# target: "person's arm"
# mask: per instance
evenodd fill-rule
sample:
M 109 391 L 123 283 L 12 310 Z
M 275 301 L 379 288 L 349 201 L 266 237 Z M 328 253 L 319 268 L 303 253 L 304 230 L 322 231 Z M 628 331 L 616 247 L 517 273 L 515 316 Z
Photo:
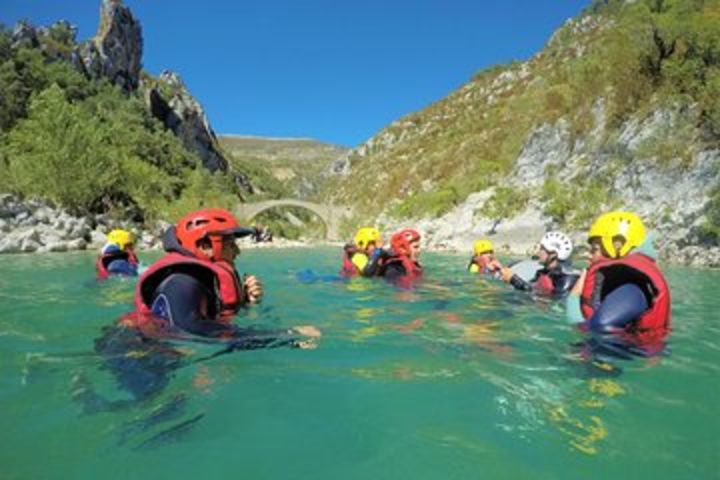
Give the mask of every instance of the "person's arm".
M 234 350 L 251 350 L 265 348 L 271 348 L 286 347 L 308 349 L 316 347 L 315 341 L 321 336 L 320 330 L 312 326 L 300 326 L 287 329 L 268 329 L 252 327 L 240 327 L 234 326 L 232 336 L 227 338 L 228 343 L 230 348 Z
M 184 274 L 173 274 L 161 283 L 156 292 L 152 308 L 154 314 L 166 319 L 173 325 L 190 334 L 217 339 L 227 343 L 230 349 L 245 350 L 286 346 L 298 348 L 312 348 L 314 338 L 320 337 L 320 331 L 313 327 L 296 327 L 288 329 L 265 329 L 254 327 L 241 327 L 231 324 L 218 322 L 211 318 L 214 314 L 214 296 L 194 277 Z
M 400 262 L 393 263 L 387 264 L 384 273 L 384 277 L 389 280 L 394 280 L 403 277 L 406 273 L 404 268 Z
M 518 275 L 513 273 L 511 269 L 507 267 L 502 267 L 500 270 L 500 276 L 503 281 L 513 286 L 516 290 L 527 291 L 532 291 L 532 284 L 524 280 Z
M 381 267 L 382 260 L 387 257 L 387 253 L 381 248 L 377 248 L 373 253 L 366 265 L 361 270 L 361 274 L 364 276 L 369 277 L 378 275 Z
M 566 317 L 569 323 L 578 324 L 584 323 L 585 319 L 581 307 L 581 297 L 587 273 L 587 269 L 583 269 L 566 299 Z

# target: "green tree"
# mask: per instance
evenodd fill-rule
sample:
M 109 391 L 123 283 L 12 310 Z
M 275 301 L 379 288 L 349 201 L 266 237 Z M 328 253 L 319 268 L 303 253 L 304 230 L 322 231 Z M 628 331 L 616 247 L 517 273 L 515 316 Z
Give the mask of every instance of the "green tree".
M 118 165 L 110 161 L 106 153 L 105 145 L 114 133 L 87 111 L 68 102 L 62 89 L 55 84 L 36 96 L 30 103 L 27 119 L 21 121 L 7 136 L 7 143 L 4 148 L 5 164 L 4 186 L 17 193 L 44 197 L 75 210 L 86 210 L 99 196 L 104 194 L 120 177 Z

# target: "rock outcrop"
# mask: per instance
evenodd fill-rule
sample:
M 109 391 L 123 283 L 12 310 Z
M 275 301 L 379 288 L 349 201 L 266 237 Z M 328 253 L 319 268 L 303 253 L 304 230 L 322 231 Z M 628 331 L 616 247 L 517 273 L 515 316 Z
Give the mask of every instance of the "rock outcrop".
M 108 78 L 112 83 L 128 91 L 136 91 L 140 84 L 140 77 L 143 43 L 141 26 L 128 7 L 124 6 L 120 0 L 103 0 L 100 15 L 100 22 L 97 34 L 94 38 L 80 45 L 75 52 L 75 66 L 92 79 Z
M 631 30 L 637 38 L 645 36 L 652 45 L 660 34 L 638 28 L 623 11 L 600 3 L 568 22 L 551 38 L 546 47 L 529 60 L 484 70 L 450 95 L 391 124 L 327 168 L 337 187 L 327 195 L 330 202 L 362 204 L 366 213 L 363 222 L 375 222 L 389 230 L 412 224 L 424 232 L 428 246 L 468 251 L 474 239 L 489 235 L 507 252 L 526 253 L 547 229 L 569 229 L 582 244 L 591 220 L 604 211 L 619 209 L 636 211 L 652 231 L 660 257 L 675 263 L 718 266 L 720 243 L 720 136 L 714 114 L 718 107 L 706 98 L 675 95 L 665 87 L 675 85 L 658 70 L 647 71 L 633 63 L 617 62 L 626 52 L 621 42 L 608 49 L 608 43 Z M 625 3 L 625 7 L 651 20 L 655 14 Z M 688 23 L 679 10 L 669 14 L 679 26 Z M 637 80 L 638 92 L 627 90 L 629 78 Z M 698 15 L 706 17 L 710 11 L 698 5 Z M 695 32 L 684 40 L 692 43 L 702 32 Z M 687 24 L 688 33 L 696 26 Z
M 89 78 L 94 80 L 105 79 L 127 92 L 138 92 L 145 97 L 148 110 L 181 140 L 186 148 L 200 157 L 204 167 L 211 171 L 227 171 L 228 163 L 219 148 L 217 140 L 201 105 L 190 93 L 178 74 L 165 70 L 157 80 L 150 79 L 145 85 L 141 78 L 143 45 L 142 28 L 139 20 L 134 17 L 130 9 L 119 0 L 102 0 L 99 26 L 95 37 L 75 46 L 76 28 L 66 22 L 59 22 L 51 27 L 68 33 L 67 42 L 74 47 L 62 58 L 57 58 L 57 52 L 49 52 L 42 39 L 48 35 L 49 28 L 35 28 L 24 22 L 18 23 L 13 32 L 13 47 L 40 48 L 49 56 L 56 60 L 65 60 L 71 62 L 75 68 Z M 233 175 L 238 186 L 251 193 L 253 189 L 247 176 L 238 172 Z
M 653 240 L 663 260 L 691 265 L 720 267 L 720 247 L 705 243 L 701 230 L 709 197 L 717 183 L 717 173 L 720 169 L 720 150 L 702 150 L 686 161 L 676 158 L 670 159 L 666 165 L 659 166 L 657 157 L 642 158 L 642 142 L 654 139 L 677 124 L 677 112 L 654 111 L 643 122 L 631 121 L 622 126 L 612 147 L 614 154 L 609 158 L 608 145 L 597 149 L 597 139 L 590 136 L 580 140 L 571 138 L 565 121 L 542 125 L 530 132 L 511 173 L 499 184 L 521 191 L 541 188 L 544 182 L 551 178 L 569 185 L 576 184 L 586 178 L 608 178 L 605 202 L 592 207 L 598 212 L 612 208 L 630 209 L 638 213 L 654 233 Z M 427 245 L 433 248 L 449 248 L 469 251 L 471 243 L 478 238 L 487 236 L 494 230 L 491 237 L 501 251 L 518 254 L 528 254 L 544 232 L 558 226 L 545 211 L 543 202 L 537 197 L 531 199 L 523 210 L 496 225 L 496 220 L 483 215 L 485 205 L 495 191 L 495 187 L 472 194 L 462 203 L 439 218 L 402 221 L 383 215 L 378 221 L 391 230 L 413 224 L 425 233 Z M 569 232 L 580 245 L 586 241 L 586 230 Z M 617 151 L 624 152 L 632 161 L 618 161 Z M 577 207 L 582 209 L 583 203 L 578 199 Z
M 199 155 L 205 167 L 212 172 L 219 171 L 226 171 L 228 167 L 227 161 L 219 151 L 216 135 L 210 126 L 203 108 L 200 104 L 190 93 L 181 78 L 177 73 L 166 70 L 160 74 L 157 87 L 149 88 L 145 93 L 146 102 L 152 114 L 179 137 L 187 149 Z M 170 97 L 166 98 L 163 94 L 168 95 L 168 91 Z
M 160 234 L 164 226 L 159 224 L 153 232 L 143 231 L 135 224 L 111 222 L 106 216 L 100 215 L 79 217 L 72 215 L 63 209 L 57 208 L 45 201 L 34 199 L 23 201 L 9 194 L 0 194 L 0 253 L 62 252 L 100 246 L 106 242 L 106 233 L 113 228 L 123 228 L 136 232 L 138 236 L 138 249 L 160 249 Z

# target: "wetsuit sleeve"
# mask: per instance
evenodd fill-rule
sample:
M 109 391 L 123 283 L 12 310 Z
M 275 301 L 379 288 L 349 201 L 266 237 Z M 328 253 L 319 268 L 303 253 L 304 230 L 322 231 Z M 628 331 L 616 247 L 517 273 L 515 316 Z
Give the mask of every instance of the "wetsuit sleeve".
M 624 329 L 630 324 L 639 318 L 649 307 L 647 299 L 640 288 L 634 284 L 626 284 L 614 290 L 604 298 L 595 312 L 589 320 L 589 327 L 592 332 L 604 334 L 616 332 Z
M 368 277 L 380 275 L 382 260 L 388 255 L 385 251 L 381 249 L 377 249 L 371 257 L 365 266 L 361 271 L 361 275 Z
M 232 324 L 222 323 L 212 320 L 215 314 L 215 295 L 210 292 L 196 279 L 189 275 L 177 273 L 169 276 L 157 289 L 152 309 L 154 313 L 166 318 L 175 326 L 188 333 L 199 336 L 222 339 L 231 350 L 245 350 L 286 346 L 297 347 L 302 339 L 290 330 L 286 329 L 263 329 L 251 327 L 239 327 Z
M 406 273 L 404 268 L 401 263 L 397 262 L 388 264 L 384 274 L 385 278 L 390 280 L 397 279 L 403 277 Z
M 298 335 L 289 329 L 282 330 L 278 329 L 263 329 L 251 327 L 240 327 L 234 326 L 232 336 L 228 340 L 230 347 L 234 350 L 249 350 L 265 348 L 275 348 L 287 346 L 292 347 L 299 347 L 303 339 Z
M 527 291 L 531 291 L 532 287 L 531 283 L 527 282 L 514 273 L 510 280 L 510 284 L 517 290 Z

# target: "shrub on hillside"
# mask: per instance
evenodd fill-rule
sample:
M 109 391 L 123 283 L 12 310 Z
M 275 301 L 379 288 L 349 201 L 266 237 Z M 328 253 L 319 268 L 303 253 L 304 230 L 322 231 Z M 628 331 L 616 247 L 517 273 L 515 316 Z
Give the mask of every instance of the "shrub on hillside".
M 517 188 L 498 186 L 495 190 L 492 196 L 475 213 L 491 219 L 497 222 L 511 218 L 524 209 L 528 202 L 530 197 L 528 192 Z
M 543 212 L 550 217 L 558 225 L 581 229 L 586 228 L 597 215 L 606 208 L 615 206 L 615 200 L 601 182 L 596 180 L 577 181 L 573 184 L 563 183 L 553 178 L 548 178 L 543 185 L 541 199 L 544 203 Z

